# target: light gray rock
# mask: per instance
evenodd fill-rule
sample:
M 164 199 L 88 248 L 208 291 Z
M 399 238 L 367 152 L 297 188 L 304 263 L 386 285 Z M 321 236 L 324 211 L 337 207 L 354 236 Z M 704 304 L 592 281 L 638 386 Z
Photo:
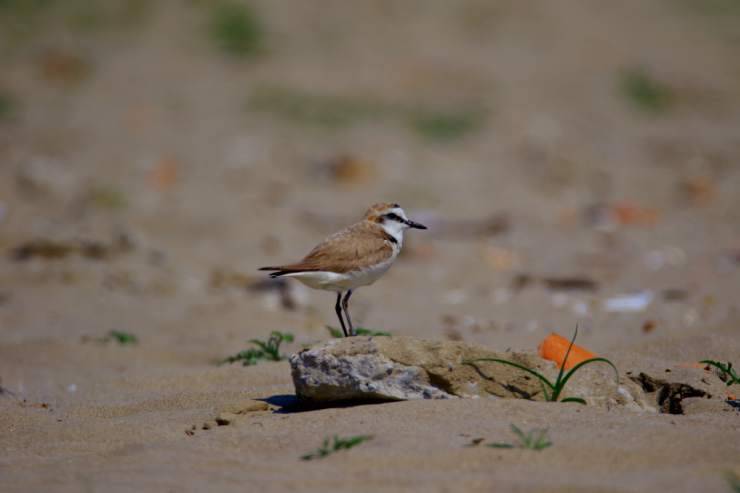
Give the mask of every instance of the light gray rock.
M 430 384 L 429 379 L 422 368 L 397 363 L 378 351 L 371 343 L 361 344 L 369 350 L 366 352 L 348 351 L 341 339 L 293 355 L 290 359 L 292 374 L 297 394 L 301 399 L 317 401 L 333 401 L 359 399 L 381 400 L 434 399 L 446 399 L 454 396 Z
M 518 370 L 501 364 L 481 363 L 486 369 L 485 376 L 473 366 L 465 365 L 463 361 L 486 357 L 496 357 L 510 359 L 536 368 L 540 358 L 512 353 L 495 353 L 482 348 L 451 341 L 429 341 L 406 337 L 355 337 L 331 340 L 290 356 L 290 361 L 296 392 L 301 399 L 313 401 L 437 399 L 491 395 L 503 397 L 533 397 L 541 393 L 541 387 L 533 378 Z
M 302 400 L 317 402 L 467 398 L 488 397 L 544 400 L 542 386 L 538 380 L 526 372 L 508 365 L 494 362 L 478 362 L 472 365 L 463 362 L 484 358 L 499 358 L 515 362 L 538 371 L 554 382 L 558 369 L 551 363 L 533 354 L 509 352 L 495 352 L 482 347 L 454 341 L 430 341 L 407 337 L 353 337 L 329 340 L 290 356 L 290 363 L 297 396 Z M 604 407 L 623 406 L 636 411 L 652 410 L 640 386 L 623 377 L 618 388 L 612 370 L 595 364 L 585 368 L 567 384 L 565 395 L 583 397 L 589 404 Z

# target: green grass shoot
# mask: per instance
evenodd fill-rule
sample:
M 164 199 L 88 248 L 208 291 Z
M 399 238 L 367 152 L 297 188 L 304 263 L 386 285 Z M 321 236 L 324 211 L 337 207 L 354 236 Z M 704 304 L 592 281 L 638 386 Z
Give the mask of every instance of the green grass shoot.
M 580 369 L 586 365 L 593 363 L 599 362 L 607 364 L 614 370 L 617 384 L 619 384 L 619 374 L 617 368 L 612 362 L 605 358 L 601 357 L 590 358 L 579 363 L 566 372 L 565 366 L 578 333 L 578 327 L 577 325 L 574 334 L 560 368 L 555 382 L 551 382 L 549 379 L 539 372 L 523 365 L 512 361 L 496 358 L 481 358 L 462 362 L 475 367 L 475 363 L 480 362 L 493 362 L 508 365 L 517 368 L 534 376 L 540 381 L 546 401 L 555 402 L 574 402 L 586 405 L 586 401 L 582 398 L 578 397 L 570 397 L 560 398 L 563 392 L 567 383 L 574 374 Z
M 525 432 L 515 425 L 511 423 L 511 429 L 518 439 L 518 443 L 499 442 L 495 443 L 487 444 L 488 447 L 495 448 L 504 448 L 508 449 L 513 448 L 520 448 L 538 451 L 540 451 L 553 445 L 549 438 L 547 429 L 540 429 L 536 428 Z
M 726 478 L 728 483 L 730 487 L 734 493 L 740 493 L 740 476 L 734 472 L 727 472 Z
M 699 362 L 715 368 L 720 371 L 720 378 L 725 382 L 728 387 L 734 384 L 740 384 L 740 378 L 733 367 L 733 365 L 730 361 L 725 364 L 720 362 L 712 360 L 703 360 Z
M 669 87 L 661 82 L 653 78 L 645 69 L 639 68 L 633 68 L 622 73 L 620 84 L 621 90 L 624 96 L 637 108 L 645 112 L 654 113 L 659 113 L 669 109 L 673 101 L 673 95 Z
M 392 333 L 384 331 L 378 331 L 359 327 L 355 329 L 356 336 L 386 336 L 390 337 Z M 339 329 L 335 327 L 329 326 L 325 326 L 333 338 L 344 338 L 343 332 Z
M 301 456 L 301 459 L 306 461 L 311 460 L 320 459 L 339 451 L 350 449 L 364 442 L 372 439 L 373 435 L 359 435 L 342 438 L 334 434 L 333 439 L 325 438 L 321 447 L 312 452 Z
M 104 342 L 114 341 L 121 345 L 134 345 L 139 343 L 138 339 L 136 335 L 127 332 L 115 330 L 111 330 L 103 339 Z
M 237 362 L 241 362 L 243 366 L 257 365 L 259 361 L 280 361 L 286 359 L 280 352 L 280 347 L 283 342 L 293 342 L 294 336 L 289 333 L 282 333 L 274 330 L 266 341 L 255 339 L 248 341 L 257 347 L 247 349 L 225 359 L 220 363 L 225 364 L 229 364 Z
M 678 4 L 698 14 L 714 17 L 723 17 L 733 22 L 733 17 L 740 14 L 740 3 L 735 0 L 681 0 Z
M 477 111 L 460 109 L 456 111 L 424 111 L 416 113 L 409 118 L 413 129 L 421 136 L 432 141 L 439 141 L 444 142 L 456 140 L 470 133 L 479 128 L 483 120 L 483 112 Z
M 120 190 L 114 186 L 102 185 L 93 187 L 88 193 L 89 200 L 91 204 L 102 209 L 117 210 L 125 209 L 128 204 L 125 194 Z
M 4 92 L 0 89 L 0 120 L 6 119 L 10 118 L 14 114 L 16 107 L 15 101 L 12 96 L 8 93 Z
M 30 16 L 44 9 L 53 4 L 53 0 L 0 0 L 0 14 L 8 16 L 13 16 L 17 18 L 24 18 L 21 16 Z
M 259 18 L 254 10 L 247 5 L 230 1 L 215 2 L 210 13 L 210 22 L 209 29 L 210 35 L 214 42 L 222 51 L 231 56 L 243 58 L 259 54 L 262 50 L 264 42 L 264 31 Z

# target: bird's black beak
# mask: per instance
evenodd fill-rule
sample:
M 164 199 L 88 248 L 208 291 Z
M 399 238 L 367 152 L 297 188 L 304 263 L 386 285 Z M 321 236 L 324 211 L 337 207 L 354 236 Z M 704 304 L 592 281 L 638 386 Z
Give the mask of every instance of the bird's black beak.
M 417 229 L 421 229 L 423 230 L 428 229 L 427 227 L 419 223 L 410 220 L 406 220 L 405 223 L 411 228 Z

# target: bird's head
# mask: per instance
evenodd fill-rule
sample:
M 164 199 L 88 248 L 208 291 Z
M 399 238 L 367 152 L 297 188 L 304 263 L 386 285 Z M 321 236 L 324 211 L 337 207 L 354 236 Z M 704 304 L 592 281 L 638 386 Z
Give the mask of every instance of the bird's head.
M 398 234 L 409 228 L 422 229 L 427 229 L 427 227 L 421 224 L 411 220 L 407 217 L 403 209 L 396 203 L 379 203 L 370 207 L 365 215 L 365 220 L 379 224 L 385 230 L 394 237 Z

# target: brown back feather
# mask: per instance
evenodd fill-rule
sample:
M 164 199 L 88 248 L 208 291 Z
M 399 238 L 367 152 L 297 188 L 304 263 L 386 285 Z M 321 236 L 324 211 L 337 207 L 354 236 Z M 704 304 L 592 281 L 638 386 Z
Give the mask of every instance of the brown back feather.
M 386 233 L 375 224 L 364 221 L 350 226 L 330 236 L 318 245 L 305 257 L 299 262 L 279 267 L 281 271 L 327 271 L 341 273 L 367 268 L 384 260 L 392 255 L 393 248 Z

